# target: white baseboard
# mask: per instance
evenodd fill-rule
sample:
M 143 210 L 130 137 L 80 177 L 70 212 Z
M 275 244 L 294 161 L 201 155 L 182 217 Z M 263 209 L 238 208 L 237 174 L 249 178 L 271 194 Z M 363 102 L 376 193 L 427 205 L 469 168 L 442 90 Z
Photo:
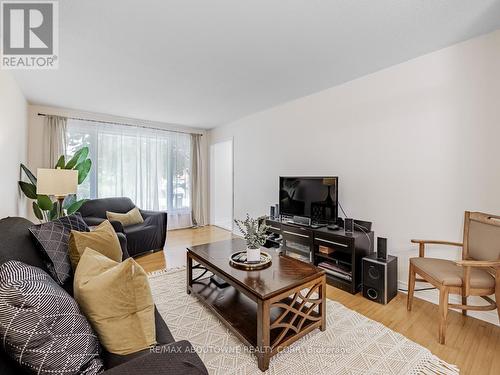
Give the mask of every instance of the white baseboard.
M 468 311 L 468 315 L 495 325 L 500 326 L 498 315 L 496 310 L 492 310 L 490 311 Z M 417 291 L 413 294 L 416 297 L 432 303 L 438 305 L 439 298 L 439 294 L 438 290 L 426 290 L 424 291 Z M 461 298 L 457 295 L 450 295 L 449 301 L 452 303 L 456 303 L 461 304 Z M 424 288 L 428 287 L 432 287 L 432 285 L 420 282 L 416 284 L 416 289 Z M 408 288 L 407 282 L 398 281 L 398 288 L 407 290 Z M 482 303 L 486 304 L 484 300 L 479 299 L 478 304 Z M 461 311 L 460 309 L 455 311 Z

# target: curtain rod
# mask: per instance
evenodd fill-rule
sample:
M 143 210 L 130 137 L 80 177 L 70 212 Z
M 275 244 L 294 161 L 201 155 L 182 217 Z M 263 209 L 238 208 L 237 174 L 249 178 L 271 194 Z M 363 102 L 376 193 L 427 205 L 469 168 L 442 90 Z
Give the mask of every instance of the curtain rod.
M 129 124 L 117 122 L 109 121 L 104 121 L 89 119 L 75 117 L 63 116 L 59 116 L 61 117 L 65 117 L 69 119 L 76 120 L 91 122 L 117 125 L 133 127 L 140 128 L 157 130 L 162 131 L 178 133 L 187 134 L 198 134 L 202 137 L 204 135 L 200 133 L 176 130 L 172 130 L 153 127 L 138 125 Z M 38 116 L 44 116 L 42 117 L 51 116 L 48 114 L 42 113 L 38 113 Z

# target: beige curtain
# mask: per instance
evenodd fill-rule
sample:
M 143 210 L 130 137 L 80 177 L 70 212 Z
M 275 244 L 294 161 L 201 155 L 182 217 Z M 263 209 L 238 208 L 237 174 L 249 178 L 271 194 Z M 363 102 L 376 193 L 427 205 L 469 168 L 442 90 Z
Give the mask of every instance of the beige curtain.
M 59 116 L 47 115 L 45 117 L 43 147 L 43 167 L 48 168 L 54 168 L 60 155 L 66 155 L 67 133 L 67 118 Z
M 191 197 L 192 215 L 193 227 L 202 226 L 206 225 L 204 190 L 203 165 L 203 155 L 201 142 L 202 134 L 191 134 L 191 182 L 192 180 L 191 189 Z

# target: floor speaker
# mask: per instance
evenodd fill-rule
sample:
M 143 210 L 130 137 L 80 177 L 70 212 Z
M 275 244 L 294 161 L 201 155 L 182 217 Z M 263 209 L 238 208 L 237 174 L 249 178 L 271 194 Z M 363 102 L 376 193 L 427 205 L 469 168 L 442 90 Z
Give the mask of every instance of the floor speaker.
M 386 259 L 379 259 L 376 254 L 371 254 L 371 255 L 363 258 L 362 263 L 363 287 L 363 297 L 382 304 L 388 304 L 397 294 L 397 257 L 388 255 Z

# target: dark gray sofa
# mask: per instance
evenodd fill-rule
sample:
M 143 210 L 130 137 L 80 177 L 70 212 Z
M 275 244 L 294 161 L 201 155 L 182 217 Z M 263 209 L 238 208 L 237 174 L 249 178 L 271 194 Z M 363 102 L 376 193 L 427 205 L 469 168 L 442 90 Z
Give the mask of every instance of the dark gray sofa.
M 103 352 L 102 355 L 107 369 L 103 374 L 107 375 L 124 374 L 122 375 L 135 374 L 153 375 L 164 374 L 190 374 L 208 374 L 204 364 L 187 341 L 175 341 L 167 325 L 156 310 L 155 314 L 156 322 L 156 336 L 159 347 L 153 351 L 147 350 L 124 356 Z M 18 260 L 30 265 L 35 266 L 48 271 L 27 229 L 34 224 L 24 218 L 14 217 L 9 217 L 0 220 L 0 264 L 12 260 Z M 0 342 L 0 374 L 9 375 L 30 374 L 7 356 Z M 121 242 L 124 259 L 128 257 L 126 242 L 122 236 Z M 72 295 L 72 279 L 62 287 Z
M 110 221 L 116 231 L 124 233 L 127 238 L 127 245 L 128 253 L 133 257 L 149 251 L 163 249 L 166 239 L 167 217 L 167 212 L 161 212 L 140 210 L 144 223 L 123 227 L 121 223 L 116 221 Z M 125 213 L 136 207 L 130 198 L 122 197 L 104 198 L 87 200 L 78 211 L 88 226 L 94 226 L 99 224 L 106 219 L 106 211 L 121 213 Z

